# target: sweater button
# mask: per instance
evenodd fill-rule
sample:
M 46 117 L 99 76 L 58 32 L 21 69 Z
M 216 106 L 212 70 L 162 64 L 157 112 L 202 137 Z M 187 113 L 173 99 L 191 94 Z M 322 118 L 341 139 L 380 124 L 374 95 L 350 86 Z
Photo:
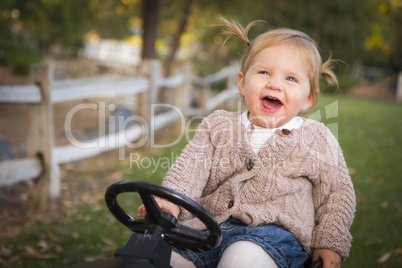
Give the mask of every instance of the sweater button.
M 282 133 L 285 135 L 289 135 L 291 133 L 290 130 L 286 129 L 282 129 Z
M 252 160 L 251 158 L 247 164 L 247 167 L 246 167 L 249 172 L 252 168 L 253 168 L 254 164 Z
M 234 203 L 232 199 L 228 204 L 228 207 L 229 209 L 233 207 Z

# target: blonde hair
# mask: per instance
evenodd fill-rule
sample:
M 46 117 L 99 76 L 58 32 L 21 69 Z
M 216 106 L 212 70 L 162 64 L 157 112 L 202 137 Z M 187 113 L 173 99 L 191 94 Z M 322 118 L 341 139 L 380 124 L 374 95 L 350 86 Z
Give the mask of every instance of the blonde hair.
M 294 45 L 300 49 L 305 56 L 310 66 L 309 78 L 310 82 L 310 95 L 314 103 L 316 101 L 320 92 L 319 85 L 320 78 L 324 79 L 329 84 L 337 84 L 338 82 L 336 77 L 331 68 L 332 59 L 332 55 L 323 63 L 317 45 L 313 39 L 306 34 L 300 31 L 286 28 L 281 28 L 268 31 L 260 35 L 251 42 L 248 40 L 248 33 L 251 27 L 261 21 L 254 21 L 248 24 L 245 29 L 240 23 L 235 21 L 229 22 L 226 18 L 220 17 L 224 24 L 213 25 L 223 29 L 223 34 L 227 35 L 225 42 L 231 37 L 236 37 L 245 42 L 249 48 L 243 56 L 241 62 L 241 71 L 245 76 L 249 67 L 255 56 L 264 49 L 266 48 L 285 43 Z

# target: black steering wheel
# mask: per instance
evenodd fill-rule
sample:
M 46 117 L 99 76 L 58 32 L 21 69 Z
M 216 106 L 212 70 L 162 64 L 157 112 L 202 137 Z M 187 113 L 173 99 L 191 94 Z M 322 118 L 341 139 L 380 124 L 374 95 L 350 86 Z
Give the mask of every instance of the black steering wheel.
M 170 245 L 179 250 L 203 251 L 212 249 L 221 242 L 222 235 L 219 226 L 213 217 L 203 208 L 198 204 L 187 197 L 177 192 L 156 184 L 140 181 L 122 181 L 113 184 L 106 189 L 105 198 L 106 204 L 112 214 L 124 225 L 134 232 L 141 233 L 159 232 Z M 175 217 L 168 212 L 159 208 L 153 196 L 160 197 L 180 206 L 188 211 L 198 218 L 206 227 L 207 231 L 200 231 L 186 226 L 179 223 Z M 124 211 L 119 205 L 117 201 L 117 195 L 124 192 L 138 192 L 147 211 L 147 216 L 143 219 L 135 219 Z

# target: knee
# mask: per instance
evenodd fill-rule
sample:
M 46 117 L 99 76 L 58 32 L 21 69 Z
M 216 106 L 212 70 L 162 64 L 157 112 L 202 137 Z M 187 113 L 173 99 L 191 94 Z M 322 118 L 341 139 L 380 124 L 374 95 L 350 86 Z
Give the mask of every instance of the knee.
M 268 268 L 277 268 L 279 267 L 271 256 L 260 246 L 252 242 L 248 241 L 238 241 L 226 248 L 221 258 L 219 263 L 218 268 L 224 268 L 251 267 L 256 268 L 261 267 Z

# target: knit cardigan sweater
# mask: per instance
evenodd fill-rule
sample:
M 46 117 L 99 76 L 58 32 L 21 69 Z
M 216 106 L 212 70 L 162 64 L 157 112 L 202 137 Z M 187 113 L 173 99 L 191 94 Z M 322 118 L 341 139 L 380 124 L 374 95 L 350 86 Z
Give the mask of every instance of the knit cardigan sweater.
M 329 249 L 340 254 L 344 261 L 348 256 L 352 238 L 349 231 L 354 217 L 356 201 L 353 186 L 338 142 L 324 124 L 305 118 L 302 127 L 290 131 L 285 129 L 277 130 L 256 155 L 249 143 L 251 129 L 246 129 L 238 114 L 219 110 L 206 117 L 200 124 L 192 140 L 186 147 L 169 170 L 162 184 L 187 196 L 202 205 L 220 224 L 232 216 L 252 227 L 271 223 L 279 226 L 291 232 L 306 251 L 311 254 L 314 249 Z M 205 229 L 204 225 L 196 218 L 185 221 L 188 226 L 199 229 Z M 189 213 L 182 208 L 178 220 L 188 219 Z

